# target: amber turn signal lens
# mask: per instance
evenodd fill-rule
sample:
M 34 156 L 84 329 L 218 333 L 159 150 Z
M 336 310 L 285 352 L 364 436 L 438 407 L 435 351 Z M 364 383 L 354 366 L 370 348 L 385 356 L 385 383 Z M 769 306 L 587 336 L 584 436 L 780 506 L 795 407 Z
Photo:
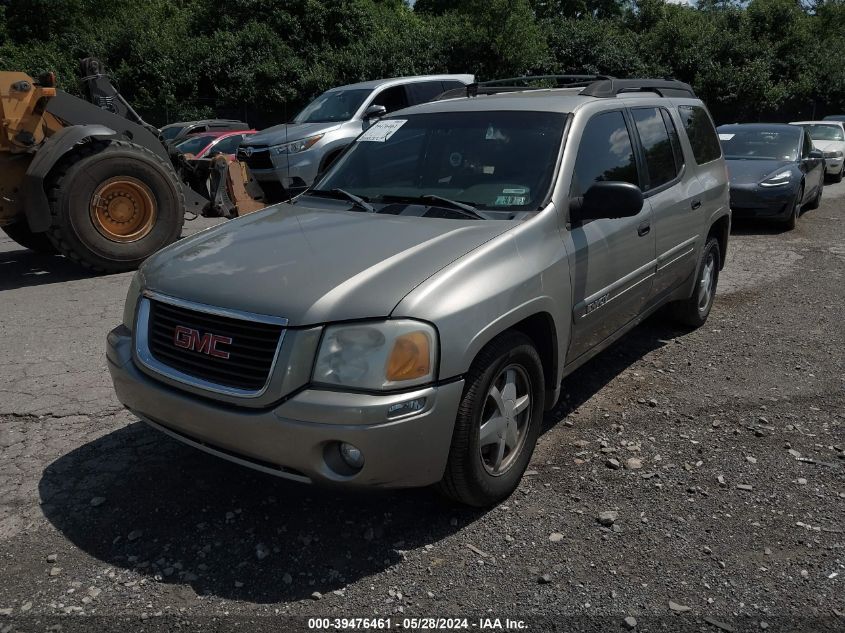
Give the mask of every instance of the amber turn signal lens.
M 396 340 L 387 361 L 386 374 L 386 380 L 393 382 L 409 380 L 425 376 L 431 372 L 430 347 L 431 343 L 426 333 L 421 331 L 416 331 L 399 336 Z

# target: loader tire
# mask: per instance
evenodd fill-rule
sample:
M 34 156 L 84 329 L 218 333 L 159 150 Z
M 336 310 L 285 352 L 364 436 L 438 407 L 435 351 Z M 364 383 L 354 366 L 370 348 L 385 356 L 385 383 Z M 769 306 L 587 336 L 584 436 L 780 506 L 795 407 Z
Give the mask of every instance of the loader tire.
M 147 257 L 180 238 L 184 219 L 184 194 L 172 167 L 146 148 L 126 141 L 110 140 L 89 142 L 76 147 L 64 156 L 54 170 L 48 188 L 52 219 L 49 239 L 59 252 L 74 261 L 94 271 L 110 273 L 136 269 Z
M 22 247 L 31 250 L 40 254 L 53 255 L 58 252 L 48 237 L 47 233 L 32 233 L 25 218 L 14 223 L 6 226 L 0 227 L 7 236 Z

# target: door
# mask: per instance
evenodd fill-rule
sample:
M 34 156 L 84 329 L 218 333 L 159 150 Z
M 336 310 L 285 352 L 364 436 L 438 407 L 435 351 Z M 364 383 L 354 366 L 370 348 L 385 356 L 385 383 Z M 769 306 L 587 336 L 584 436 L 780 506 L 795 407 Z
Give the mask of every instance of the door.
M 805 174 L 805 181 L 804 202 L 809 201 L 816 197 L 818 189 L 823 186 L 824 172 L 824 161 L 820 158 L 814 158 L 810 155 L 813 150 L 812 140 L 805 131 L 802 136 L 801 157 L 801 169 Z
M 383 105 L 388 113 L 408 107 L 409 103 L 405 86 L 400 85 L 387 88 L 378 93 L 373 100 L 371 105 Z
M 703 224 L 701 186 L 692 169 L 684 169 L 685 160 L 678 138 L 677 129 L 667 109 L 660 107 L 638 107 L 630 110 L 643 155 L 644 173 L 642 177 L 644 194 L 650 203 L 653 216 L 652 225 L 655 236 L 657 264 L 653 295 L 657 299 L 687 280 L 696 268 L 696 242 L 700 228 Z
M 570 228 L 565 236 L 573 294 L 573 317 L 572 336 L 567 357 L 567 363 L 588 351 L 622 328 L 639 314 L 650 295 L 653 284 L 655 265 L 655 232 L 651 229 L 652 215 L 650 204 L 647 200 L 637 217 L 580 221 L 575 217 L 570 217 Z M 579 144 L 569 198 L 581 197 L 593 183 L 601 181 L 624 181 L 639 185 L 640 179 L 628 120 L 621 110 L 597 114 L 587 122 Z

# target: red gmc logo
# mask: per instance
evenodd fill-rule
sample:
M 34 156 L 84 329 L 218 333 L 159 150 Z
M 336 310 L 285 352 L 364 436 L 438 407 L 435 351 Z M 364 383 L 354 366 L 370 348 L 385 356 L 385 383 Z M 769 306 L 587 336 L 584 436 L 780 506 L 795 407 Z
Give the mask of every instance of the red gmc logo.
M 182 326 L 176 326 L 174 334 L 173 342 L 175 346 L 181 348 L 223 359 L 229 359 L 230 355 L 228 351 L 221 350 L 216 347 L 220 344 L 228 345 L 234 341 L 231 337 L 217 335 L 209 333 L 201 334 L 198 330 Z

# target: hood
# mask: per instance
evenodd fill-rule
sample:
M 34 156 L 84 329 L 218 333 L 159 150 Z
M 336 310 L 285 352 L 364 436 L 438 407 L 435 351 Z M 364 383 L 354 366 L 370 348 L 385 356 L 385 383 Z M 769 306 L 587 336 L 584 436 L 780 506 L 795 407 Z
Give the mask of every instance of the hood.
M 813 146 L 817 149 L 824 152 L 831 151 L 841 151 L 845 150 L 845 142 L 841 141 L 829 140 L 813 140 Z
M 146 287 L 174 297 L 221 307 L 286 318 L 292 327 L 340 320 L 387 317 L 402 298 L 423 281 L 457 259 L 514 226 L 512 222 L 485 220 L 457 220 L 373 214 L 348 210 L 348 205 L 340 201 L 323 200 L 278 205 L 218 226 L 178 242 L 149 258 L 142 268 Z
M 791 161 L 779 160 L 736 160 L 728 159 L 726 161 L 730 184 L 734 185 L 755 184 L 761 181 L 778 170 L 788 167 L 795 167 L 795 163 Z
M 242 146 L 272 146 L 287 143 L 334 130 L 340 127 L 340 123 L 322 123 L 281 124 L 268 128 L 250 136 L 243 141 Z

